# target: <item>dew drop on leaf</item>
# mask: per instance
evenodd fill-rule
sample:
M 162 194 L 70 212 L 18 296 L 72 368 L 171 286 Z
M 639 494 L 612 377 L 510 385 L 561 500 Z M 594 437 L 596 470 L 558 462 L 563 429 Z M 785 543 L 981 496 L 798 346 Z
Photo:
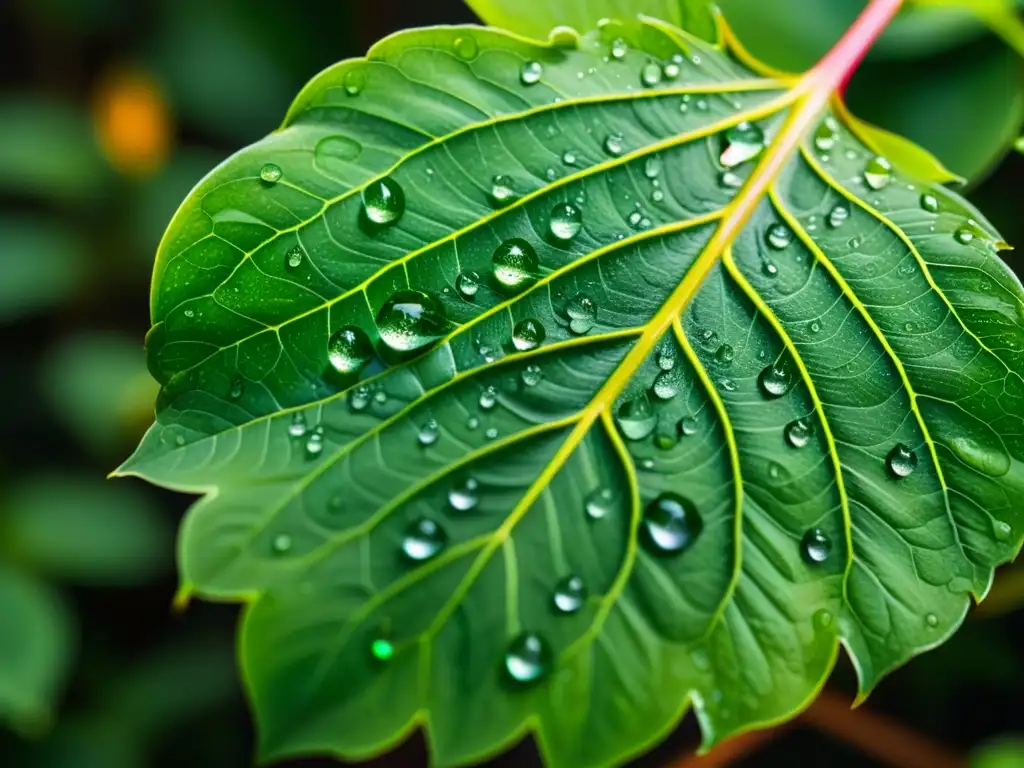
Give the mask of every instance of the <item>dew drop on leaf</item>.
M 520 71 L 520 80 L 522 84 L 528 86 L 533 85 L 539 82 L 543 74 L 543 67 L 538 61 L 528 61 L 523 64 Z
M 280 555 L 288 553 L 292 547 L 292 539 L 290 535 L 283 533 L 276 535 L 272 541 L 271 546 L 273 553 Z
M 530 364 L 520 372 L 520 377 L 524 385 L 528 387 L 533 387 L 540 383 L 543 376 L 541 368 L 535 364 Z
M 586 590 L 582 579 L 578 576 L 572 575 L 562 579 L 556 584 L 553 599 L 555 607 L 560 613 L 574 613 L 582 607 L 586 596 Z
M 792 367 L 784 358 L 763 369 L 758 378 L 760 389 L 767 398 L 778 398 L 788 394 L 794 383 Z
M 479 47 L 474 37 L 470 36 L 466 36 L 456 38 L 453 44 L 456 54 L 461 58 L 465 60 L 472 60 L 478 55 Z
M 514 180 L 510 177 L 502 174 L 498 174 L 493 177 L 491 186 L 490 195 L 491 201 L 495 207 L 502 207 L 507 205 L 514 201 L 517 197 Z
M 333 333 L 328 342 L 328 359 L 333 369 L 339 373 L 345 375 L 357 372 L 368 363 L 373 354 L 372 344 L 368 336 L 361 328 L 354 326 L 346 326 Z
M 512 338 L 513 344 L 516 349 L 520 351 L 528 351 L 536 348 L 544 341 L 546 334 L 543 325 L 537 320 L 531 318 L 527 318 L 517 322 L 513 329 Z
M 657 364 L 660 369 L 666 371 L 670 370 L 675 366 L 676 360 L 675 352 L 669 346 L 660 351 L 657 357 Z
M 729 189 L 737 189 L 741 187 L 743 183 L 743 178 L 734 172 L 730 171 L 724 171 L 719 176 L 719 183 L 721 187 Z
M 593 520 L 597 520 L 605 517 L 612 510 L 613 494 L 610 488 L 598 488 L 591 492 L 586 498 L 584 507 L 587 517 Z
M 563 242 L 571 241 L 580 231 L 582 227 L 582 211 L 571 203 L 560 203 L 551 211 L 549 223 L 549 231 L 556 240 Z
M 499 433 L 496 427 L 491 427 L 486 429 L 484 434 L 487 439 L 492 440 L 496 439 Z
M 394 648 L 391 642 L 382 638 L 377 638 L 371 644 L 371 653 L 373 657 L 381 661 L 386 661 L 393 657 L 394 652 Z
M 827 630 L 832 625 L 834 618 L 833 614 L 826 609 L 820 609 L 812 615 L 812 622 L 815 628 L 819 631 Z
M 933 613 L 928 613 L 925 617 L 925 621 L 926 625 L 930 628 L 935 628 L 939 625 L 939 620 L 937 615 Z
M 644 170 L 645 176 L 649 179 L 654 180 L 659 176 L 662 170 L 663 164 L 661 157 L 657 155 L 653 155 L 645 160 Z
M 535 683 L 547 675 L 552 663 L 552 655 L 549 645 L 539 634 L 527 632 L 520 635 L 510 643 L 505 656 L 505 669 L 510 678 L 516 683 L 523 684 Z
M 791 446 L 795 448 L 803 448 L 809 443 L 813 433 L 813 425 L 808 419 L 802 418 L 791 422 L 785 427 L 784 432 L 786 442 Z
M 972 229 L 966 227 L 962 227 L 955 231 L 954 236 L 957 242 L 961 244 L 966 245 L 972 242 L 976 236 Z
M 824 563 L 828 558 L 832 549 L 832 542 L 829 536 L 820 528 L 814 528 L 807 531 L 804 536 L 801 543 L 801 549 L 802 555 L 807 562 L 815 564 Z
M 838 139 L 839 126 L 834 117 L 828 115 L 819 125 L 814 134 L 814 142 L 817 149 L 823 152 L 831 151 L 835 145 Z
M 350 410 L 354 412 L 360 412 L 366 409 L 370 401 L 370 391 L 368 387 L 364 386 L 359 386 L 349 392 L 347 399 Z
M 702 520 L 694 505 L 690 501 L 675 493 L 667 492 L 660 495 L 648 504 L 644 512 L 643 522 L 646 542 L 658 554 L 675 554 L 683 551 L 692 545 L 702 529 Z
M 604 141 L 604 148 L 607 153 L 613 157 L 617 157 L 622 155 L 624 151 L 624 137 L 620 134 L 609 134 Z
M 435 341 L 445 333 L 447 327 L 446 314 L 444 307 L 436 298 L 422 291 L 408 289 L 396 292 L 382 306 L 377 315 L 376 321 L 380 337 L 384 344 L 393 350 L 400 352 L 410 352 L 421 348 Z
M 670 400 L 678 394 L 682 385 L 682 374 L 676 369 L 672 369 L 667 371 L 661 371 L 655 378 L 652 388 L 652 392 L 661 400 Z
M 478 402 L 481 409 L 486 411 L 494 408 L 497 402 L 498 393 L 496 387 L 492 386 L 487 386 L 482 389 Z
M 447 536 L 443 529 L 434 521 L 424 516 L 412 522 L 407 528 L 402 541 L 402 550 L 409 559 L 416 561 L 423 561 L 428 560 L 441 552 L 447 543 Z
M 921 194 L 920 203 L 921 208 L 927 212 L 934 213 L 938 212 L 939 204 L 937 197 L 935 195 L 928 193 Z
M 435 419 L 429 419 L 420 426 L 417 436 L 417 439 L 420 445 L 426 447 L 435 444 L 439 438 L 439 428 Z
M 269 185 L 276 184 L 283 176 L 283 171 L 277 164 L 271 163 L 267 163 L 260 169 L 260 179 L 265 183 Z
M 1001 542 L 1005 542 L 1010 540 L 1012 533 L 1012 526 L 1008 523 L 1004 521 L 996 521 L 993 527 L 994 535 L 997 540 Z
M 918 464 L 918 458 L 916 453 L 903 443 L 898 443 L 890 452 L 887 457 L 886 463 L 891 473 L 898 478 L 904 478 L 913 473 Z
M 619 406 L 617 413 L 617 421 L 624 436 L 630 440 L 642 440 L 652 433 L 657 423 L 657 416 L 646 393 L 644 393 L 633 399 L 626 401 Z
M 451 488 L 448 494 L 448 500 L 451 507 L 458 511 L 468 511 L 474 508 L 478 502 L 478 483 L 475 479 L 470 477 L 465 479 Z
M 350 69 L 346 74 L 343 82 L 346 93 L 350 96 L 357 96 L 363 91 L 366 85 L 366 73 L 361 67 L 354 69 Z
M 663 74 L 661 66 L 653 62 L 649 62 L 642 67 L 641 72 L 641 82 L 646 87 L 654 87 L 660 84 Z
M 733 168 L 758 156 L 765 147 L 765 137 L 760 127 L 753 123 L 745 121 L 727 129 L 724 134 L 724 145 L 719 158 L 720 164 L 726 168 Z
M 536 281 L 539 262 L 533 246 L 525 240 L 518 238 L 512 238 L 500 244 L 494 252 L 492 259 L 493 272 L 496 282 L 508 292 L 517 292 L 527 287 Z
M 228 394 L 229 400 L 236 401 L 240 399 L 244 393 L 245 385 L 244 379 L 237 375 L 232 381 Z
M 287 266 L 291 269 L 297 269 L 301 264 L 304 257 L 304 252 L 301 246 L 296 245 L 287 252 L 285 258 Z
M 683 418 L 679 421 L 678 430 L 681 435 L 685 437 L 691 436 L 697 433 L 699 424 L 695 418 L 688 416 Z
M 826 220 L 828 224 L 831 228 L 838 228 L 844 224 L 850 215 L 850 209 L 848 205 L 844 203 L 838 203 L 830 211 Z
M 624 59 L 628 51 L 628 46 L 624 40 L 620 38 L 613 41 L 611 45 L 610 52 L 611 58 L 618 61 Z
M 566 303 L 565 312 L 569 320 L 569 328 L 571 332 L 577 335 L 585 334 L 591 330 L 596 322 L 597 307 L 594 301 L 587 295 L 580 293 L 574 296 Z
M 679 64 L 674 62 L 671 62 L 664 65 L 663 72 L 665 79 L 670 80 L 674 80 L 678 78 L 681 72 Z
M 401 186 L 393 179 L 386 177 L 371 182 L 364 188 L 361 194 L 364 213 L 369 221 L 378 226 L 384 226 L 393 224 L 399 220 L 405 211 L 405 197 Z
M 735 355 L 734 348 L 728 344 L 723 344 L 715 351 L 715 361 L 724 366 L 730 365 L 734 359 Z
M 874 190 L 880 190 L 887 186 L 892 180 L 892 164 L 885 158 L 880 156 L 876 156 L 869 161 L 865 167 L 863 174 L 865 181 L 870 188 Z
M 306 433 L 307 429 L 307 425 L 305 417 L 302 412 L 296 412 L 293 416 L 288 428 L 289 435 L 296 438 L 302 438 Z
M 462 297 L 468 300 L 472 300 L 477 294 L 479 290 L 481 279 L 479 274 L 474 271 L 467 271 L 459 274 L 456 279 L 456 289 Z
M 782 250 L 788 247 L 793 241 L 793 234 L 789 227 L 782 223 L 776 223 L 767 230 L 766 239 L 767 244 L 774 250 Z
M 323 432 L 321 427 L 317 427 L 308 435 L 305 446 L 306 457 L 310 459 L 317 457 L 323 452 Z

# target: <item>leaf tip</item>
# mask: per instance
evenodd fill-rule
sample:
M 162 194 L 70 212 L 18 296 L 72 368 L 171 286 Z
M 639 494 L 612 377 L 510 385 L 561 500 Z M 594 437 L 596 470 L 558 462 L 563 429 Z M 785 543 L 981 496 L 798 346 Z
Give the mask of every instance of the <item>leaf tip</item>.
M 191 603 L 194 593 L 194 587 L 190 584 L 182 584 L 178 589 L 172 600 L 171 607 L 172 614 L 179 616 L 183 614 L 187 610 Z

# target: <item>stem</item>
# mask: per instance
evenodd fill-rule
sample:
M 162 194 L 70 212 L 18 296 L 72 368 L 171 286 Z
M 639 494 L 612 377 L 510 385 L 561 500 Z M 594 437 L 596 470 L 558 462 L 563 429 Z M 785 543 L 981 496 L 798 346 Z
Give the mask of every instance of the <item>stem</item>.
M 821 60 L 809 74 L 809 80 L 816 91 L 820 89 L 829 93 L 842 90 L 868 51 L 899 10 L 903 0 L 872 0 L 836 44 Z
M 726 768 L 743 759 L 777 736 L 781 729 L 779 728 L 748 732 L 731 738 L 719 744 L 703 755 L 689 755 L 670 763 L 666 768 Z

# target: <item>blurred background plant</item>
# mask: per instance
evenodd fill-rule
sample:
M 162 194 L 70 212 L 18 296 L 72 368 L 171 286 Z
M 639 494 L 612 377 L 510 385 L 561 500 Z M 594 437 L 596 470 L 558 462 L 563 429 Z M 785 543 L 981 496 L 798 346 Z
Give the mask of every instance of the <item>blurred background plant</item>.
M 361 53 L 385 34 L 409 26 L 474 20 L 459 0 L 422 3 L 307 0 L 4 0 L 0 10 L 6 56 L 0 75 L 0 335 L 7 373 L 0 381 L 7 408 L 0 430 L 0 765 L 25 767 L 244 766 L 252 764 L 252 729 L 234 663 L 234 607 L 195 604 L 182 617 L 172 614 L 174 529 L 187 501 L 134 481 L 106 482 L 105 475 L 131 450 L 151 420 L 156 387 L 146 370 L 142 341 L 148 327 L 148 284 L 153 254 L 164 228 L 190 187 L 230 152 L 274 129 L 300 86 L 325 65 Z M 969 195 L 1013 243 L 1024 243 L 1019 186 L 1024 180 L 1024 157 L 1008 153 L 1024 122 L 1024 69 L 1020 56 L 1024 34 L 1009 0 L 980 0 L 1000 33 L 945 0 L 918 0 L 888 32 L 848 89 L 856 114 L 921 142 L 971 183 Z M 885 724 L 897 723 L 895 742 L 931 745 L 951 760 L 984 768 L 1024 766 L 1020 699 L 1024 683 L 1024 570 L 1018 564 L 998 574 L 990 599 L 946 646 L 918 660 L 883 684 L 867 705 L 873 719 L 853 724 L 884 741 Z M 827 49 L 864 4 L 862 0 L 721 0 L 726 16 L 752 52 L 779 68 L 803 70 Z M 847 710 L 824 703 L 783 735 L 753 739 L 692 765 L 773 765 L 810 753 L 837 766 L 893 764 L 892 752 L 875 754 L 843 735 Z M 681 766 L 697 735 L 690 722 L 640 764 Z M 424 745 L 418 737 L 381 764 L 422 764 Z M 522 766 L 537 760 L 528 744 L 497 763 Z M 846 664 L 836 671 L 834 690 L 852 691 L 853 673 Z

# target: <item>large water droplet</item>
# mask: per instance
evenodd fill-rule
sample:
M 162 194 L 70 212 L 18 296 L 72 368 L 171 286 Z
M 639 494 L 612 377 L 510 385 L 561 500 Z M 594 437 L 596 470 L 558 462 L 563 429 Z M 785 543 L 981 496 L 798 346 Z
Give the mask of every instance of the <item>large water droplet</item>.
M 813 433 L 813 423 L 808 419 L 802 418 L 791 422 L 786 426 L 784 432 L 787 443 L 795 448 L 803 448 L 809 443 Z
M 438 441 L 440 433 L 438 424 L 436 419 L 430 418 L 422 424 L 418 431 L 417 438 L 420 445 L 426 447 L 434 444 Z
M 793 241 L 793 234 L 789 227 L 782 223 L 776 223 L 767 230 L 765 238 L 768 245 L 775 250 L 782 250 L 788 247 Z
M 867 163 L 863 173 L 864 179 L 868 186 L 875 190 L 880 190 L 888 185 L 892 179 L 892 164 L 885 158 L 880 156 L 876 156 Z
M 886 463 L 891 473 L 895 476 L 903 479 L 913 473 L 918 464 L 918 458 L 915 452 L 904 444 L 898 443 L 891 451 L 887 457 Z
M 672 554 L 679 553 L 692 545 L 702 529 L 702 520 L 693 503 L 678 494 L 667 492 L 662 494 L 649 503 L 645 509 L 643 521 L 647 541 L 657 553 Z
M 781 397 L 789 392 L 795 381 L 791 365 L 786 359 L 782 359 L 763 369 L 759 376 L 759 386 L 766 397 L 773 398 Z
M 546 641 L 539 634 L 526 632 L 522 634 L 510 643 L 505 658 L 505 670 L 514 682 L 521 684 L 535 683 L 548 674 L 552 663 L 552 653 Z
M 472 300 L 478 293 L 481 281 L 480 275 L 474 271 L 467 271 L 459 274 L 456 279 L 456 289 L 462 297 L 468 300 Z
M 754 158 L 763 150 L 765 143 L 763 131 L 756 124 L 744 121 L 726 130 L 724 134 L 724 146 L 719 158 L 721 165 L 727 168 L 732 168 Z
M 332 367 L 338 372 L 345 375 L 355 373 L 368 363 L 373 354 L 372 344 L 368 336 L 361 328 L 354 326 L 346 326 L 335 332 L 328 341 L 328 359 Z
M 582 579 L 578 576 L 573 575 L 564 578 L 556 584 L 553 599 L 554 604 L 557 610 L 563 613 L 574 613 L 582 607 L 586 596 L 586 590 Z
M 801 551 L 804 558 L 807 562 L 818 564 L 825 562 L 828 558 L 832 549 L 832 542 L 829 536 L 820 528 L 813 528 L 805 533 L 801 545 Z
M 514 327 L 512 335 L 513 344 L 518 351 L 528 351 L 536 348 L 544 341 L 546 334 L 543 326 L 539 321 L 528 318 L 519 321 Z
M 945 442 L 949 448 L 964 464 L 981 473 L 993 477 L 1000 477 L 1010 471 L 1012 463 L 1009 454 L 997 443 L 984 443 L 967 432 L 946 438 Z
M 452 487 L 448 494 L 448 500 L 451 507 L 458 511 L 468 511 L 474 508 L 478 502 L 478 482 L 473 478 L 466 478 L 461 482 Z
M 409 289 L 396 292 L 384 304 L 378 312 L 376 320 L 381 340 L 391 349 L 401 352 L 408 352 L 419 349 L 435 341 L 446 333 L 447 324 L 444 306 L 432 296 L 424 292 Z
M 363 209 L 368 220 L 374 224 L 381 226 L 392 225 L 400 219 L 405 209 L 405 197 L 401 186 L 393 179 L 386 177 L 369 183 L 362 191 L 362 197 Z
M 630 440 L 642 440 L 652 433 L 657 423 L 657 416 L 646 393 L 639 396 L 620 405 L 617 414 L 617 420 L 620 428 L 626 438 Z
M 524 63 L 520 71 L 520 80 L 522 84 L 528 86 L 533 85 L 539 82 L 543 74 L 543 67 L 538 61 L 529 61 Z
M 573 239 L 580 231 L 582 227 L 582 214 L 579 208 L 570 203 L 560 203 L 554 207 L 550 215 L 549 230 L 552 236 L 557 240 L 567 242 Z
M 607 136 L 604 142 L 604 148 L 607 153 L 613 157 L 617 157 L 623 154 L 624 150 L 624 137 L 620 134 L 612 134 Z
M 269 185 L 276 184 L 283 176 L 283 171 L 277 164 L 271 163 L 267 163 L 260 169 L 260 179 L 265 183 Z
M 501 174 L 493 176 L 490 194 L 492 203 L 497 207 L 502 207 L 507 205 L 514 201 L 517 197 L 514 180 L 511 177 Z
M 673 398 L 680 392 L 683 381 L 683 377 L 679 369 L 672 369 L 667 371 L 661 371 L 655 378 L 652 388 L 653 393 L 660 399 L 665 400 L 669 400 Z
M 590 331 L 596 323 L 597 307 L 594 301 L 587 295 L 580 293 L 572 297 L 566 304 L 565 311 L 569 321 L 569 329 L 573 334 L 581 335 Z
M 495 279 L 500 286 L 508 292 L 513 293 L 524 289 L 536 281 L 539 262 L 533 246 L 525 240 L 518 238 L 513 238 L 504 242 L 495 250 L 492 258 L 493 272 Z
M 435 556 L 442 551 L 447 542 L 447 535 L 441 527 L 434 521 L 425 517 L 421 517 L 410 524 L 406 530 L 402 543 L 402 550 L 409 559 L 416 561 L 425 561 Z
M 662 69 L 660 65 L 653 62 L 649 62 L 642 67 L 641 72 L 641 82 L 646 87 L 654 87 L 661 83 L 662 75 Z

